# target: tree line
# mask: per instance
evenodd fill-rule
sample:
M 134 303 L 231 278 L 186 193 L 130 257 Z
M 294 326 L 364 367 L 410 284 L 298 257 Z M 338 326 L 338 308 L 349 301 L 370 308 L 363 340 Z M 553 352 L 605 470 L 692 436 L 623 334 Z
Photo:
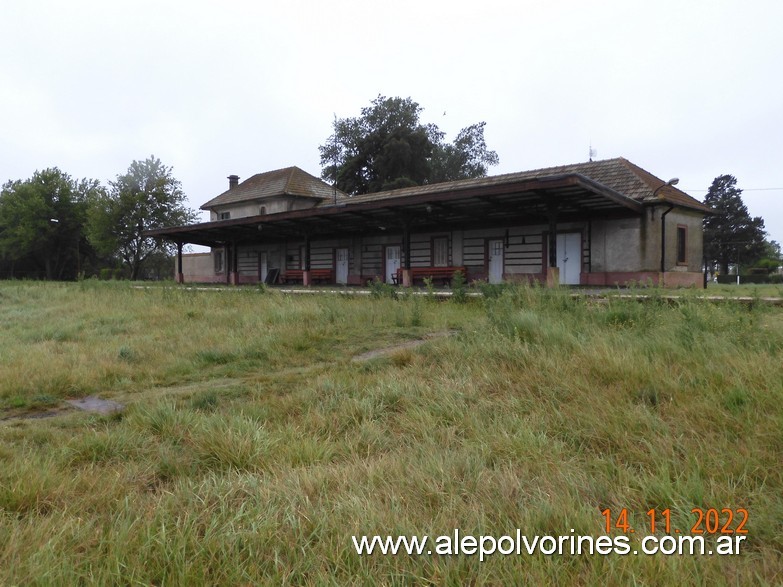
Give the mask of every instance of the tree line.
M 28 278 L 54 280 L 72 280 L 87 276 L 118 273 L 130 279 L 170 277 L 172 272 L 170 259 L 173 245 L 147 238 L 142 234 L 146 230 L 194 222 L 198 215 L 186 206 L 186 199 L 180 183 L 172 174 L 172 170 L 153 155 L 143 161 L 133 161 L 127 171 L 105 185 L 94 179 L 75 179 L 57 167 L 36 171 L 30 179 L 6 182 L 0 192 L 0 276 L 7 278 Z

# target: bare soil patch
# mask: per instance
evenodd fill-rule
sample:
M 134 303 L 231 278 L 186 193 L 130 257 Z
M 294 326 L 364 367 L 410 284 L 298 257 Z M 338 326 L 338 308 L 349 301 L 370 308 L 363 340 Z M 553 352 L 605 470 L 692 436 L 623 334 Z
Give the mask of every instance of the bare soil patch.
M 382 348 L 369 351 L 357 355 L 352 358 L 352 362 L 362 362 L 389 355 L 399 351 L 415 348 L 435 339 L 454 335 L 458 332 L 454 330 L 447 330 L 445 331 L 440 331 L 427 334 L 421 339 L 417 339 Z

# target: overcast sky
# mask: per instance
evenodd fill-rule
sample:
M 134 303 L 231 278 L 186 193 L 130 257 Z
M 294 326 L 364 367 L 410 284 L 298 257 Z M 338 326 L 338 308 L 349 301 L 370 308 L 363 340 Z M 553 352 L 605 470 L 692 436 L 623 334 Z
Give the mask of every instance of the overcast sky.
M 451 140 L 464 126 L 484 120 L 487 143 L 501 158 L 494 174 L 586 161 L 591 143 L 599 159 L 623 156 L 665 180 L 677 175 L 680 187 L 701 200 L 716 175 L 734 174 L 752 215 L 762 215 L 771 237 L 783 243 L 783 1 L 646 1 L 394 1 L 166 1 L 0 0 L 0 181 L 29 178 L 35 170 L 56 166 L 77 178 L 90 177 L 106 182 L 152 153 L 173 169 L 195 209 L 227 188 L 229 173 L 244 177 L 293 164 L 320 176 L 319 146 L 330 135 L 333 117 L 355 116 L 377 95 L 411 97 L 425 109 L 421 120 L 438 124 Z

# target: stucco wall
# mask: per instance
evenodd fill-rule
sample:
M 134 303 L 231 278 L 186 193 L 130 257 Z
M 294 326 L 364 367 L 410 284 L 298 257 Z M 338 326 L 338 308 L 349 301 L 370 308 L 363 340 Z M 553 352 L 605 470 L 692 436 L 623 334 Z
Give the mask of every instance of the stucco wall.
M 230 212 L 230 219 L 234 219 L 260 215 L 262 206 L 265 210 L 264 214 L 272 214 L 304 209 L 311 208 L 316 204 L 317 200 L 311 198 L 293 197 L 272 197 L 218 207 L 210 209 L 210 220 L 215 221 L 219 220 L 219 214 L 225 212 Z
M 592 225 L 592 248 L 591 267 L 593 272 L 619 272 L 648 271 L 653 269 L 649 265 L 648 255 L 650 244 L 647 239 L 649 231 L 645 219 L 638 217 L 631 218 L 608 220 L 593 220 Z
M 664 265 L 666 271 L 677 271 L 700 272 L 702 268 L 703 254 L 703 228 L 702 215 L 696 212 L 691 212 L 684 210 L 674 209 L 666 217 L 666 247 Z M 686 227 L 686 264 L 677 263 L 677 230 L 678 226 Z M 660 244 L 660 235 L 657 240 Z
M 182 255 L 182 265 L 185 282 L 199 282 L 203 283 L 218 282 L 223 282 L 227 279 L 225 273 L 215 274 L 215 269 L 213 253 L 191 253 Z M 175 280 L 177 270 L 175 262 Z

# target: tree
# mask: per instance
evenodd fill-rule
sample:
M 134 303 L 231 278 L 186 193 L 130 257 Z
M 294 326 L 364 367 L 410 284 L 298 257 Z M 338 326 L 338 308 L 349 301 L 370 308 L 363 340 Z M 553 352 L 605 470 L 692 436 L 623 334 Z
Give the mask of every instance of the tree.
M 15 271 L 21 275 L 34 277 L 43 276 L 47 279 L 73 279 L 78 276 L 82 260 L 89 248 L 85 238 L 85 227 L 89 201 L 101 193 L 102 189 L 97 181 L 85 179 L 77 181 L 57 168 L 50 168 L 42 171 L 36 171 L 31 179 L 6 182 L 0 193 L 0 255 L 11 267 L 9 273 L 12 277 Z
M 708 216 L 704 219 L 704 243 L 705 255 L 709 264 L 718 265 L 722 274 L 727 274 L 729 264 L 739 261 L 747 263 L 756 261 L 765 254 L 765 237 L 764 222 L 761 217 L 751 217 L 741 197 L 742 190 L 736 187 L 736 178 L 731 175 L 721 175 L 714 180 L 703 202 L 714 209 L 717 214 Z
M 756 260 L 755 267 L 765 269 L 770 273 L 776 270 L 783 265 L 783 253 L 781 250 L 781 246 L 776 240 L 765 240 L 764 247 L 764 251 L 760 259 Z
M 488 150 L 484 137 L 485 122 L 481 122 L 465 128 L 459 132 L 453 144 L 438 142 L 435 146 L 431 166 L 430 183 L 434 183 L 486 176 L 489 165 L 497 165 L 499 161 L 496 152 Z
M 110 190 L 95 201 L 91 208 L 89 218 L 89 237 L 96 249 L 103 254 L 116 256 L 127 266 L 131 279 L 138 279 L 145 261 L 154 253 L 164 251 L 172 255 L 174 245 L 159 242 L 142 234 L 147 230 L 185 224 L 195 221 L 197 217 L 195 212 L 185 206 L 186 198 L 181 188 L 181 183 L 172 176 L 172 168 L 164 166 L 159 159 L 152 156 L 144 161 L 133 161 L 125 174 L 117 176 L 116 181 L 110 182 Z
M 453 144 L 444 143 L 444 133 L 434 124 L 422 124 L 419 118 L 422 108 L 410 98 L 389 98 L 379 95 L 369 106 L 362 108 L 360 117 L 335 120 L 333 127 L 334 132 L 319 149 L 321 154 L 322 178 L 348 194 L 362 194 L 397 188 L 486 175 L 488 165 L 497 165 L 497 154 L 487 149 L 483 134 L 485 123 L 474 124 L 462 130 Z

